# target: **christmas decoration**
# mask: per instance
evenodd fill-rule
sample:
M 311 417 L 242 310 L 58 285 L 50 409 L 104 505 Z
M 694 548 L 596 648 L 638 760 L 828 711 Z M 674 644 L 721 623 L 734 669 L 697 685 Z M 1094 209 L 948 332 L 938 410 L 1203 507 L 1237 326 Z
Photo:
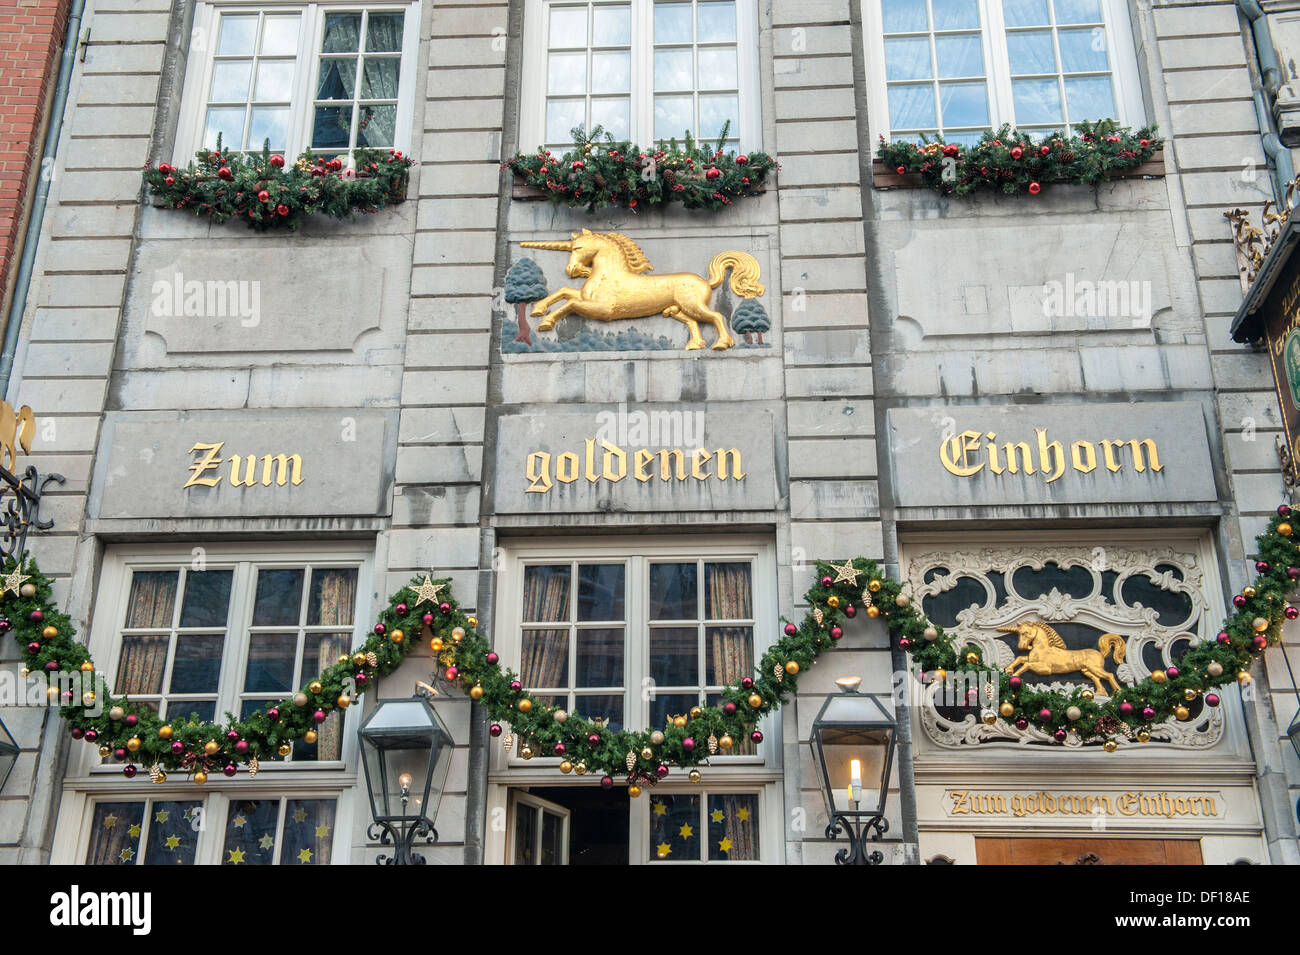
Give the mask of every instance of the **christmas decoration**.
M 887 143 L 882 136 L 877 154 L 886 168 L 893 168 L 900 174 L 919 173 L 925 186 L 946 195 L 964 195 L 983 189 L 1005 193 L 1039 195 L 1045 183 L 1056 181 L 1092 184 L 1105 180 L 1108 174 L 1133 169 L 1151 160 L 1164 146 L 1153 125 L 1133 132 L 1111 120 L 1074 123 L 1077 133 L 1067 138 L 1059 130 L 1039 139 L 1006 126 L 986 132 L 976 145 L 945 144 L 941 136 L 933 141 L 923 134 L 920 142 L 898 141 Z
M 265 232 L 274 229 L 298 230 L 306 217 L 315 214 L 339 220 L 350 220 L 358 213 L 373 213 L 386 206 L 405 200 L 412 160 L 393 150 L 359 149 L 354 152 L 355 169 L 344 170 L 342 161 L 304 152 L 294 164 L 278 163 L 265 145 L 260 153 L 226 153 L 219 138 L 215 150 L 202 149 L 184 170 L 164 164 L 145 166 L 143 177 L 153 196 L 162 204 L 220 224 L 234 218 L 247 221 L 249 227 Z

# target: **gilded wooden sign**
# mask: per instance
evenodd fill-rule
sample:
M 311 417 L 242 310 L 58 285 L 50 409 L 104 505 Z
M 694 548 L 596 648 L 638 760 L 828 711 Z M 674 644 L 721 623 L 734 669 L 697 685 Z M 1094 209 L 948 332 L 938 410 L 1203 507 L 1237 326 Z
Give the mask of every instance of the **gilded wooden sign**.
M 637 448 L 630 451 L 604 440 L 592 438 L 587 438 L 581 451 L 566 451 L 555 454 L 540 450 L 529 452 L 526 462 L 527 493 L 549 493 L 556 483 L 567 484 L 583 481 L 593 485 L 602 482 L 617 483 L 629 477 L 644 484 L 651 481 L 672 482 L 743 481 L 745 477 L 741 451 L 737 448 L 696 449 L 665 448 L 655 449 Z
M 1221 814 L 1215 794 L 1130 791 L 1111 793 L 1070 792 L 1066 793 L 1037 792 L 1015 793 L 950 790 L 946 794 L 949 801 L 948 811 L 950 815 L 988 815 L 1021 818 L 1034 815 L 1053 816 L 1103 816 L 1152 817 L 1170 819 L 1185 816 L 1218 818 Z

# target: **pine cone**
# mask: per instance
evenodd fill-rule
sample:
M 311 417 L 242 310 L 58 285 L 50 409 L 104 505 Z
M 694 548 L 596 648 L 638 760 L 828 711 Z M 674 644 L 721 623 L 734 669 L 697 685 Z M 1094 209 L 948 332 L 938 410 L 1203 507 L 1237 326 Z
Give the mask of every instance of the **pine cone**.
M 593 177 L 597 187 L 602 189 L 606 187 L 608 181 L 603 176 L 598 173 Z
M 666 183 L 670 185 L 670 186 L 676 183 L 677 177 L 676 173 L 671 169 L 665 169 L 663 173 L 663 177 Z

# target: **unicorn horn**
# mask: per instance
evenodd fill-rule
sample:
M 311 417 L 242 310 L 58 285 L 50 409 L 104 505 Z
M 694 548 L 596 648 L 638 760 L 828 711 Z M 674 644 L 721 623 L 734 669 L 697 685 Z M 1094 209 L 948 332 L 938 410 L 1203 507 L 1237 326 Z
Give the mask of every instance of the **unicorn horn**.
M 571 241 L 525 241 L 520 243 L 522 247 L 556 251 L 572 251 L 572 245 Z
M 1017 633 L 1019 632 L 1019 624 L 1015 625 L 997 627 L 996 630 L 1000 632 Z

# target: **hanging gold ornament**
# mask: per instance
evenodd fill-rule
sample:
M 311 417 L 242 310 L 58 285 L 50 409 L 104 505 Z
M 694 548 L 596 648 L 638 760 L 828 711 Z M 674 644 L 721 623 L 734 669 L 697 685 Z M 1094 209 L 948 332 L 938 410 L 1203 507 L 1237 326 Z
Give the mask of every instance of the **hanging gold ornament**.
M 169 725 L 162 725 L 158 731 L 158 735 L 161 739 L 166 740 L 171 739 L 174 733 L 173 728 Z
M 586 774 L 588 770 L 587 766 L 585 762 L 579 761 L 574 767 L 575 774 L 581 776 Z
M 313 681 L 309 684 L 308 688 L 311 694 L 318 695 L 323 691 L 323 684 L 319 681 Z
M 1164 670 L 1156 670 L 1152 672 L 1151 677 L 1152 681 L 1157 684 L 1163 684 L 1167 681 L 1167 676 Z
M 654 730 L 650 735 L 650 740 L 651 744 L 657 746 L 662 744 L 665 740 L 665 735 L 662 731 Z
M 112 751 L 110 747 L 106 745 L 101 745 L 98 751 L 100 758 L 107 759 L 111 755 Z
M 151 782 L 158 783 L 160 779 L 157 777 L 164 775 L 161 768 L 160 764 L 156 763 L 149 767 L 148 774 Z
M 706 741 L 708 750 L 710 755 L 715 755 L 718 749 L 719 743 L 718 738 L 711 733 L 710 734 Z
M 633 784 L 628 787 L 628 795 L 632 798 L 636 798 L 640 796 L 642 791 L 638 785 Z
M 527 715 L 532 709 L 532 703 L 528 698 L 523 698 L 518 701 L 516 705 L 519 712 Z
M 703 712 L 702 708 L 698 705 L 692 707 L 689 712 L 689 718 L 692 720 L 697 720 L 702 716 Z
M 558 708 L 552 712 L 552 719 L 558 724 L 562 724 L 566 722 L 568 718 L 568 713 L 563 709 Z
M 130 752 L 134 753 L 139 751 L 142 745 L 141 740 L 137 737 L 131 737 L 126 744 L 126 749 Z
M 390 638 L 392 642 L 400 644 L 404 639 L 405 633 L 400 629 L 393 629 L 390 634 Z
M 691 783 L 696 784 L 700 783 L 703 774 L 697 768 L 692 768 L 688 774 L 688 778 Z
M 999 711 L 1003 717 L 1009 718 L 1013 716 L 1015 711 L 1014 705 L 1008 701 L 1003 701 L 1000 706 Z
M 637 761 L 637 757 L 635 751 L 629 751 L 625 758 L 625 763 L 626 767 L 629 772 L 635 768 Z
M 687 724 L 687 718 L 682 715 L 672 717 L 672 722 L 675 728 L 684 728 Z
M 288 743 L 283 743 L 278 746 L 277 752 L 280 757 L 287 757 L 291 754 L 292 748 Z
M 874 604 L 867 607 L 867 613 L 868 617 L 874 619 L 880 617 L 880 609 Z
M 734 746 L 734 741 L 730 735 L 724 734 L 718 741 L 718 746 L 723 750 L 729 750 Z
M 349 655 L 347 653 L 339 655 L 336 661 L 340 665 L 348 663 L 350 659 Z
M 828 606 L 836 610 L 840 605 L 840 598 L 836 595 L 831 595 L 827 600 Z
M 1246 598 L 1251 599 L 1257 596 L 1257 590 L 1252 586 L 1248 586 L 1243 589 L 1242 593 Z
M 1118 745 L 1116 741 L 1109 739 L 1103 743 L 1103 750 L 1108 753 L 1114 753 L 1118 749 Z
M 464 639 L 466 632 L 462 627 L 456 627 L 451 630 L 451 635 L 453 642 L 459 644 Z
M 441 653 L 444 648 L 444 643 L 440 637 L 434 637 L 430 642 L 431 650 L 436 653 Z
M 786 663 L 784 668 L 786 673 L 790 675 L 794 675 L 798 674 L 800 669 L 799 665 L 796 661 L 792 660 Z
M 1252 678 L 1249 672 L 1243 670 L 1238 672 L 1236 676 L 1237 682 L 1241 685 L 1247 685 L 1252 682 Z
M 1184 697 L 1186 701 L 1191 702 L 1197 698 L 1197 690 L 1189 688 L 1184 691 Z
M 1174 708 L 1174 714 L 1179 721 L 1186 721 L 1190 716 L 1190 712 L 1188 708 L 1180 704 Z
M 573 769 L 573 765 L 569 760 L 564 760 L 560 763 L 559 768 L 562 774 L 569 774 Z
M 207 774 L 200 770 L 193 775 L 193 782 L 197 785 L 204 785 L 207 781 Z
M 220 748 L 219 744 L 211 740 L 204 744 L 204 753 L 210 756 L 216 754 Z
M 303 738 L 304 742 L 308 744 L 315 744 L 318 738 L 318 734 L 316 730 L 310 729 L 304 733 Z
M 1207 667 L 1207 672 L 1210 676 L 1215 677 L 1221 676 L 1223 672 L 1223 666 L 1216 660 L 1212 660 Z
M 345 709 L 349 707 L 351 703 L 351 698 L 345 694 L 339 696 L 336 701 L 336 705 L 341 709 Z
M 948 674 L 945 668 L 940 667 L 935 670 L 935 681 L 942 683 L 946 681 Z
M 248 774 L 250 779 L 255 777 L 258 773 L 260 769 L 260 764 L 257 758 L 253 757 L 249 763 Z
M 868 584 L 868 589 L 872 594 L 877 593 L 881 590 L 882 584 L 879 579 L 871 579 Z
M 748 703 L 751 708 L 757 709 L 762 705 L 763 701 L 762 697 L 758 694 L 754 693 L 748 697 Z
M 80 666 L 80 671 L 85 673 L 89 673 L 94 671 L 94 664 L 90 661 L 84 661 Z
M 484 694 L 484 691 L 480 684 L 476 684 L 469 690 L 469 695 L 471 699 L 477 701 L 481 700 Z
M 965 660 L 968 665 L 977 665 L 980 661 L 979 653 L 972 651 L 966 653 Z
M 1147 743 L 1151 739 L 1149 731 L 1145 729 L 1139 729 L 1136 734 L 1136 739 L 1141 743 Z
M 477 629 L 479 623 L 478 619 L 474 616 L 467 617 L 467 622 L 468 626 L 472 629 Z
M 522 759 L 529 760 L 533 757 L 534 753 L 531 746 L 526 743 L 521 746 L 519 754 Z
M 1269 627 L 1269 621 L 1262 617 L 1256 617 L 1252 622 L 1253 629 L 1257 632 L 1261 633 L 1266 631 Z
M 1089 689 L 1084 689 L 1080 694 L 1082 699 L 1090 701 L 1094 699 L 1094 691 Z
M 640 751 L 641 758 L 647 761 L 651 761 L 654 757 L 654 753 L 652 749 L 647 746 Z
M 359 668 L 364 666 L 366 663 L 366 656 L 363 652 L 358 652 L 352 656 L 352 661 L 353 665 Z
M 982 719 L 985 724 L 990 726 L 995 724 L 998 718 L 998 714 L 990 710 L 991 711 L 985 711 L 982 715 Z

